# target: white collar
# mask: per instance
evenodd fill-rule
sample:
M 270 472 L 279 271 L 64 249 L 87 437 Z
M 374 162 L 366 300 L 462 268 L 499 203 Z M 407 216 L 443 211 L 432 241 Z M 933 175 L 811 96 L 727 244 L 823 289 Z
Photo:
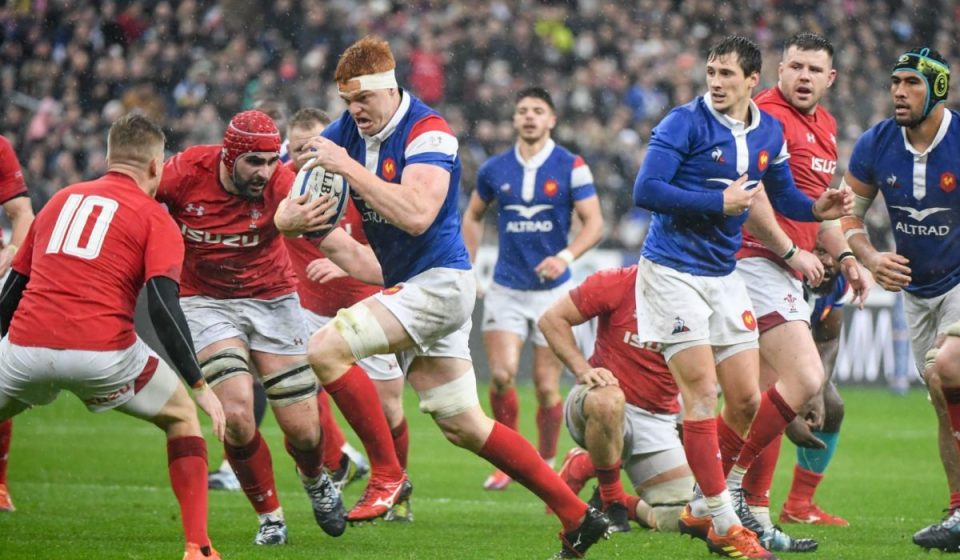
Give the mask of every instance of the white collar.
M 519 143 L 515 144 L 514 151 L 516 159 L 521 166 L 525 168 L 537 169 L 542 166 L 554 149 L 556 144 L 550 137 L 542 149 L 528 160 L 524 160 L 519 151 Z
M 393 116 L 384 128 L 376 134 L 369 136 L 359 133 L 366 143 L 374 142 L 377 143 L 383 143 L 397 128 L 402 120 L 406 115 L 409 110 L 411 103 L 410 96 L 398 88 L 398 92 L 401 96 L 401 102 Z
M 924 157 L 936 147 L 943 139 L 946 135 L 952 120 L 952 112 L 948 109 L 944 109 L 944 114 L 940 126 L 934 139 L 924 152 L 920 153 L 912 146 L 907 136 L 906 127 L 900 127 L 904 143 L 905 149 L 916 157 Z
M 749 107 L 751 118 L 750 125 L 747 126 L 742 122 L 717 111 L 713 107 L 709 92 L 707 92 L 702 97 L 706 106 L 710 112 L 720 124 L 733 131 L 741 131 L 747 133 L 755 129 L 759 126 L 761 117 L 759 109 L 752 99 L 749 100 Z

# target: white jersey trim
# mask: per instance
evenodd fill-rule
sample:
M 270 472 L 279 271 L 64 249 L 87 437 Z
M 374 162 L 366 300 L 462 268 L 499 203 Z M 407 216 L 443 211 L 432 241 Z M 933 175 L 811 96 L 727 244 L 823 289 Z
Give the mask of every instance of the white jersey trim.
M 446 132 L 437 130 L 429 130 L 422 133 L 410 142 L 405 150 L 405 157 L 410 158 L 414 156 L 426 153 L 441 153 L 452 157 L 456 157 L 459 146 L 456 137 Z
M 571 173 L 571 188 L 578 188 L 592 184 L 594 180 L 591 170 L 587 164 L 583 163 L 581 165 L 574 167 Z

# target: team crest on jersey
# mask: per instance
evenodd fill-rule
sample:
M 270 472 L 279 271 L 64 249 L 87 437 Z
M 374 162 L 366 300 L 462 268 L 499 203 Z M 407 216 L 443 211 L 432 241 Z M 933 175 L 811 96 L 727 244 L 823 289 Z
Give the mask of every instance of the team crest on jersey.
M 679 317 L 675 317 L 675 320 L 672 332 L 673 335 L 679 334 L 684 332 L 688 332 L 691 330 L 685 324 L 684 320 Z
M 503 193 L 509 193 L 511 189 L 511 185 L 509 183 L 505 183 L 501 185 L 500 184 L 499 191 Z
M 750 330 L 755 330 L 757 325 L 756 320 L 751 310 L 745 310 L 742 315 L 742 320 L 745 327 Z
M 814 133 L 810 132 L 808 132 L 806 136 L 807 138 L 807 142 L 810 143 L 814 143 L 816 142 L 816 138 Z
M 252 209 L 249 215 L 250 215 L 251 219 L 256 220 L 262 217 L 262 212 L 255 208 L 253 209 Z
M 395 179 L 397 171 L 397 167 L 396 163 L 394 159 L 389 157 L 384 159 L 381 167 L 382 175 L 386 180 L 391 181 Z
M 758 157 L 758 170 L 762 172 L 765 171 L 768 166 L 769 162 L 769 153 L 765 150 L 761 150 Z
M 898 187 L 897 183 L 897 179 L 896 175 L 892 174 L 886 179 L 886 183 L 889 187 L 893 188 L 897 188 Z
M 939 186 L 945 192 L 949 193 L 953 191 L 957 186 L 957 179 L 955 175 L 951 172 L 945 172 L 941 174 Z
M 548 179 L 544 184 L 544 192 L 547 196 L 552 197 L 556 196 L 559 190 L 559 187 L 557 181 L 553 179 Z
M 719 146 L 712 151 L 711 156 L 714 161 L 718 163 L 726 163 L 723 153 Z

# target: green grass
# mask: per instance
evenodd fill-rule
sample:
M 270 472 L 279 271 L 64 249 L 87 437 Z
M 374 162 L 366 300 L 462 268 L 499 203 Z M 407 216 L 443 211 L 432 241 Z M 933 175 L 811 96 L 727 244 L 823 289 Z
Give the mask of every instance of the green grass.
M 9 479 L 18 512 L 0 515 L 0 559 L 53 558 L 113 558 L 134 559 L 179 558 L 182 548 L 177 506 L 168 484 L 163 439 L 154 427 L 115 413 L 91 415 L 72 396 L 66 395 L 53 405 L 27 413 L 16 420 Z M 481 460 L 446 443 L 428 417 L 417 412 L 415 395 L 406 395 L 411 431 L 410 474 L 417 488 L 413 500 L 416 522 L 408 527 L 384 523 L 352 528 L 340 539 L 327 538 L 314 523 L 307 500 L 293 473 L 292 460 L 283 452 L 280 431 L 270 416 L 263 430 L 273 450 L 278 486 L 289 526 L 291 543 L 281 550 L 259 549 L 251 544 L 257 521 L 241 493 L 210 493 L 210 533 L 224 558 L 252 559 L 487 558 L 546 558 L 558 549 L 558 522 L 543 513 L 543 504 L 516 484 L 504 492 L 488 493 L 479 488 L 490 468 Z M 902 399 L 876 389 L 843 389 L 848 406 L 840 449 L 817 496 L 827 510 L 849 519 L 851 528 L 787 526 L 793 534 L 816 537 L 822 545 L 811 557 L 837 559 L 931 558 L 910 542 L 911 533 L 938 518 L 947 502 L 946 486 L 936 453 L 933 413 L 923 393 L 915 390 Z M 675 535 L 638 530 L 616 536 L 591 550 L 590 558 L 708 558 L 704 544 Z M 793 447 L 786 443 L 771 498 L 776 511 L 784 499 L 793 465 Z M 534 435 L 532 390 L 521 388 L 523 432 Z M 361 490 L 355 485 L 347 489 L 346 502 L 352 505 Z M 219 464 L 221 451 L 211 444 L 211 464 Z M 560 455 L 570 446 L 569 436 L 563 434 Z

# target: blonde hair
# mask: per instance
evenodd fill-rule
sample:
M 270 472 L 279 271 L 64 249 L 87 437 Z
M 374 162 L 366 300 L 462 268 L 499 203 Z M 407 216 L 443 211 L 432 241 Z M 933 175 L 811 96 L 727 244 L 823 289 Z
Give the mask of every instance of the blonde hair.
M 388 42 L 376 36 L 365 36 L 347 48 L 341 56 L 336 67 L 335 78 L 336 82 L 343 84 L 354 78 L 365 75 L 384 72 L 395 68 L 396 63 Z
M 135 113 L 128 113 L 113 123 L 108 133 L 107 152 L 107 164 L 124 163 L 137 166 L 145 166 L 157 156 L 158 152 L 162 153 L 165 142 L 165 135 L 160 127 L 142 115 Z

